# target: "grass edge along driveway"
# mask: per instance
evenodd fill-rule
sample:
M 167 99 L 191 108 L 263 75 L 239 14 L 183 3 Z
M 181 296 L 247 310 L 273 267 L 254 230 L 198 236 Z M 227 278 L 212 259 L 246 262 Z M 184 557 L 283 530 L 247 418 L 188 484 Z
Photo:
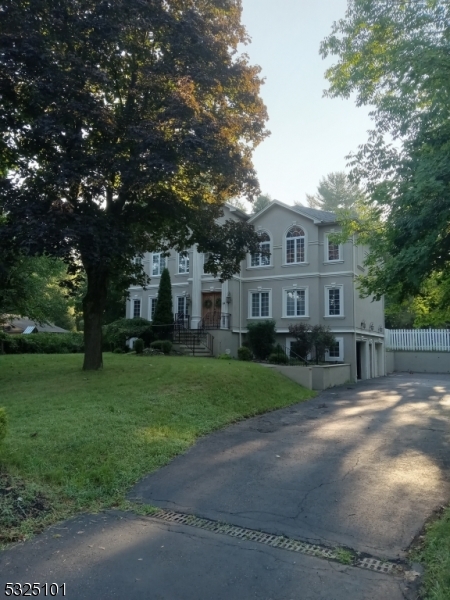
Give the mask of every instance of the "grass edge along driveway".
M 104 370 L 96 372 L 82 372 L 80 355 L 0 355 L 0 406 L 5 407 L 8 415 L 8 433 L 0 451 L 0 545 L 25 539 L 50 524 L 82 511 L 92 511 L 124 505 L 124 497 L 130 487 L 144 475 L 166 464 L 178 454 L 185 451 L 201 436 L 242 419 L 303 401 L 316 395 L 274 371 L 252 363 L 183 357 L 120 355 L 106 354 Z

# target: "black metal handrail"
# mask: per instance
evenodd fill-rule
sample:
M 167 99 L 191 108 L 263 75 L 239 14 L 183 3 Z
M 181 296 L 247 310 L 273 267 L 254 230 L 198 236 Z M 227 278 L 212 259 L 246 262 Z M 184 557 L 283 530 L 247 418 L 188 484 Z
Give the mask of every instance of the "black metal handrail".
M 188 329 L 183 326 L 182 323 L 178 323 L 174 331 L 174 339 L 175 343 L 183 344 L 192 351 L 193 356 L 195 356 L 196 347 L 198 350 L 202 344 L 204 346 L 213 354 L 214 344 L 214 337 L 209 333 L 200 328 L 196 329 Z
M 190 315 L 187 313 L 181 312 L 183 313 L 176 313 L 174 316 L 174 322 L 175 328 L 183 327 L 184 328 L 190 330 Z
M 213 312 L 211 313 L 207 313 L 201 320 L 199 324 L 199 328 L 203 330 L 212 329 L 231 329 L 231 314 L 227 313 L 217 312 Z

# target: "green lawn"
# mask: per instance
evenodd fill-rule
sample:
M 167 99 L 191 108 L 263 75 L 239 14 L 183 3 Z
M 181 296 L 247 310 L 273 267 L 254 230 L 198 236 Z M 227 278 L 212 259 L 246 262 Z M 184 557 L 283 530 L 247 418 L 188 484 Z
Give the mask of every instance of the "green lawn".
M 0 544 L 25 537 L 52 522 L 82 510 L 92 510 L 121 504 L 129 488 L 145 474 L 164 465 L 195 442 L 198 437 L 234 421 L 311 398 L 314 394 L 270 369 L 255 364 L 235 361 L 162 356 L 152 357 L 106 354 L 104 371 L 83 373 L 81 355 L 0 355 L 0 405 L 6 408 L 9 421 L 8 433 L 0 452 Z
M 450 600 L 450 508 L 448 508 L 440 519 L 430 524 L 427 528 L 422 548 L 416 552 L 414 558 L 419 561 L 425 566 L 424 584 L 424 598 L 427 600 Z

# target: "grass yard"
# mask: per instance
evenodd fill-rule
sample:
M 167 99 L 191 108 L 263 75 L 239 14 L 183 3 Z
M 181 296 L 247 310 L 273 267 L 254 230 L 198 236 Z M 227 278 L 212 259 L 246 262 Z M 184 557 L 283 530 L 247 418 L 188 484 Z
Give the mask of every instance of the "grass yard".
M 426 533 L 421 548 L 414 553 L 414 558 L 423 564 L 425 568 L 424 583 L 423 593 L 426 600 L 450 600 L 450 508 L 447 508 L 442 517 L 438 520 L 433 521 L 426 529 Z
M 238 420 L 308 399 L 314 394 L 270 369 L 255 364 L 235 361 L 162 356 L 152 357 L 106 354 L 104 371 L 83 373 L 81 355 L 0 355 L 0 407 L 5 407 L 8 415 L 8 433 L 0 451 L 0 544 L 22 539 L 51 523 L 80 511 L 97 509 L 121 505 L 129 488 L 145 474 L 166 464 L 176 455 L 186 450 L 198 437 Z

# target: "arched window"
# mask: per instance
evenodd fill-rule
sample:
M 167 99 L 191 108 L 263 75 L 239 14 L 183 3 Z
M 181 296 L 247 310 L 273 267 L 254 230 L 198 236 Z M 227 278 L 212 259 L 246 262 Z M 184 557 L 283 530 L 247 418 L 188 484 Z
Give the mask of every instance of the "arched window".
M 261 252 L 251 255 L 251 266 L 254 267 L 265 266 L 269 266 L 271 261 L 270 254 L 270 237 L 268 233 L 264 231 L 259 233 L 260 244 L 260 248 Z
M 286 263 L 289 264 L 297 263 L 301 263 L 305 262 L 305 234 L 302 228 L 298 226 L 293 226 L 288 232 L 286 236 Z

